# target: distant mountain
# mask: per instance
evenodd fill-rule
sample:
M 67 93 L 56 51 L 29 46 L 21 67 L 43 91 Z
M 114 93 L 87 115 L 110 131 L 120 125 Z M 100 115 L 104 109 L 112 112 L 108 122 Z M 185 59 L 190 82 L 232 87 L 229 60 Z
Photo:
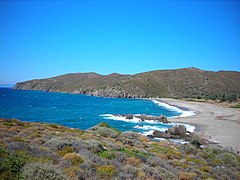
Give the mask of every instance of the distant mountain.
M 195 68 L 182 68 L 184 69 L 168 70 L 159 70 L 141 73 L 133 75 L 123 75 L 115 73 L 107 75 L 102 75 L 94 73 L 72 73 L 45 79 L 32 80 L 24 82 L 20 82 L 15 85 L 14 89 L 36 90 L 40 90 L 54 92 L 64 92 L 80 94 L 84 94 L 109 97 L 123 97 L 127 98 L 146 97 L 160 97 L 183 98 L 189 97 L 198 98 L 211 98 L 230 95 L 239 96 L 240 94 L 240 72 L 228 71 L 217 71 L 219 72 L 206 71 Z

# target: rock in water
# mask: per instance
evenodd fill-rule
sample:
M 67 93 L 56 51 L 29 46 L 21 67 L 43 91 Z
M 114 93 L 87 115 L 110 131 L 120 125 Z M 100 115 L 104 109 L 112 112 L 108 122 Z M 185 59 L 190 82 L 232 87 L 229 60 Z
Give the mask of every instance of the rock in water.
M 186 134 L 186 127 L 183 125 L 177 125 L 172 127 L 167 131 L 170 133 L 170 134 L 175 136 L 178 135 L 181 137 L 185 136 Z
M 133 119 L 133 114 L 129 114 L 124 118 L 129 119 Z

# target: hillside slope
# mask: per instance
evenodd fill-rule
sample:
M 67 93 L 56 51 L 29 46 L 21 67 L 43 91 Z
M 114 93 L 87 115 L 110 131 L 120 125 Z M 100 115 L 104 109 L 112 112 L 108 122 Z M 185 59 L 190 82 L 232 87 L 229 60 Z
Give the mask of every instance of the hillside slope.
M 205 71 L 195 68 L 183 68 L 185 69 L 167 70 L 159 70 L 136 74 L 134 75 L 122 75 L 115 73 L 108 75 L 102 75 L 94 73 L 77 73 L 67 74 L 51 78 L 35 80 L 17 83 L 14 89 L 37 90 L 41 90 L 55 92 L 66 92 L 80 94 L 86 94 L 99 96 L 116 97 L 166 97 L 177 98 L 192 97 L 196 98 L 198 97 L 202 98 L 218 96 L 231 95 L 239 96 L 240 92 L 240 72 L 228 71 L 221 71 L 215 72 L 209 71 Z
M 85 131 L 52 124 L 34 123 L 22 122 L 15 119 L 4 119 L 0 118 L 0 179 L 5 180 L 13 179 L 50 180 L 76 180 L 80 179 L 85 180 L 99 180 L 122 179 L 145 180 L 162 180 L 211 179 L 239 179 L 240 175 L 240 159 L 238 155 L 219 148 L 198 148 L 195 141 L 185 145 L 178 145 L 167 141 L 155 142 L 135 132 L 120 132 L 112 128 L 105 123 L 101 123 Z

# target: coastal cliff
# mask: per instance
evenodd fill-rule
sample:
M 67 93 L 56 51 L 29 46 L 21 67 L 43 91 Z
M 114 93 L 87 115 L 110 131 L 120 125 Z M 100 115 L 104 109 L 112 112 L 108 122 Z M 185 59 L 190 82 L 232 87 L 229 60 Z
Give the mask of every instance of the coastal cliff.
M 52 92 L 65 92 L 79 94 L 85 94 L 97 96 L 112 97 L 134 98 L 149 97 L 159 97 L 182 98 L 208 98 L 212 99 L 221 98 L 226 96 L 230 96 L 238 97 L 240 94 L 240 72 L 226 71 L 221 71 L 215 72 L 209 71 L 205 71 L 195 68 L 183 68 L 185 69 L 167 70 L 159 70 L 136 74 L 134 75 L 123 75 L 115 73 L 107 75 L 102 75 L 94 73 L 77 73 L 67 74 L 50 78 L 26 81 L 17 83 L 14 88 L 16 89 L 33 90 L 40 90 Z

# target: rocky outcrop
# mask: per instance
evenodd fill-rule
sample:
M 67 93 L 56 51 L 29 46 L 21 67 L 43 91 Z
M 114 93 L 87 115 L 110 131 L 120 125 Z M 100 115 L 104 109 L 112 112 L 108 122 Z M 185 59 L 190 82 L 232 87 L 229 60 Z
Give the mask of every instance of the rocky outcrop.
M 178 125 L 171 127 L 168 131 L 168 132 L 170 135 L 177 136 L 177 135 L 181 137 L 185 136 L 186 134 L 186 127 L 183 125 Z
M 157 130 L 154 131 L 152 135 L 148 135 L 148 137 L 153 138 L 157 138 L 174 139 L 184 139 L 188 141 L 192 139 L 191 134 L 187 133 L 186 128 L 184 125 L 177 125 L 175 126 L 174 126 L 170 128 L 166 131 L 165 132 L 161 132 Z
M 162 115 L 160 116 L 150 116 L 143 114 L 139 116 L 137 116 L 135 117 L 141 119 L 141 121 L 143 121 L 150 120 L 151 122 L 151 120 L 154 121 L 165 123 L 171 123 L 166 119 L 168 118 Z
M 170 123 L 170 121 L 168 121 L 167 117 L 163 116 L 164 115 L 158 116 L 154 116 L 143 114 L 139 115 L 127 114 L 123 115 L 125 114 L 121 115 L 123 114 L 116 114 L 113 116 L 120 117 L 118 116 L 123 117 L 125 117 L 126 120 L 132 120 L 134 117 L 140 119 L 138 120 L 143 122 L 146 121 L 153 121 L 168 124 L 166 123 Z

